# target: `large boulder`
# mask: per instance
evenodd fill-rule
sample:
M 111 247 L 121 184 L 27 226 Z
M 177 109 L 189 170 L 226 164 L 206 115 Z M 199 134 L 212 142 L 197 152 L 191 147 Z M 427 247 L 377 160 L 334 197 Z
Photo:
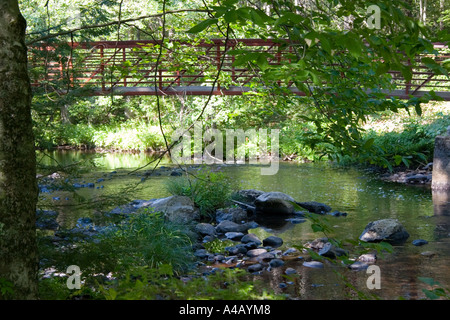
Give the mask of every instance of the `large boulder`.
M 286 215 L 294 214 L 295 211 L 293 203 L 295 200 L 290 196 L 284 193 L 280 192 L 266 192 L 257 197 L 254 202 L 256 214 Z
M 149 207 L 153 208 L 153 211 L 158 212 L 162 212 L 166 220 L 172 222 L 184 224 L 192 222 L 200 218 L 200 213 L 198 209 L 190 198 L 186 196 L 171 196 L 166 198 L 158 199 L 154 200 Z
M 368 224 L 360 236 L 359 239 L 366 242 L 377 242 L 384 241 L 394 245 L 403 243 L 409 238 L 409 234 L 400 222 L 396 219 L 384 219 L 380 220 L 374 221 Z

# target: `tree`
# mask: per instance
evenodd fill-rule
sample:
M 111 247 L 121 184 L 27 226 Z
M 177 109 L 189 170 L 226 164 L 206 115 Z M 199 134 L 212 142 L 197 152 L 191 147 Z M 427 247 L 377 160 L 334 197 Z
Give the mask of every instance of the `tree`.
M 300 119 L 315 124 L 316 130 L 309 135 L 308 141 L 313 149 L 318 143 L 325 145 L 327 154 L 331 156 L 354 155 L 371 151 L 372 141 L 367 142 L 362 139 L 361 125 L 370 115 L 389 110 L 396 111 L 401 108 L 414 107 L 417 113 L 421 113 L 420 103 L 427 102 L 429 97 L 419 98 L 413 97 L 406 101 L 390 99 L 386 92 L 395 88 L 389 71 L 399 72 L 406 81 L 412 81 L 413 70 L 419 66 L 415 60 L 419 54 L 434 54 L 430 30 L 415 19 L 404 14 L 412 11 L 412 7 L 403 1 L 377 1 L 375 6 L 361 0 L 312 1 L 299 5 L 292 1 L 263 0 L 261 7 L 250 1 L 245 6 L 239 0 L 226 0 L 209 7 L 210 17 L 192 28 L 188 32 L 199 34 L 210 32 L 207 28 L 227 25 L 236 33 L 252 32 L 255 38 L 275 39 L 282 43 L 281 48 L 292 53 L 287 60 L 277 64 L 270 63 L 276 58 L 265 52 L 254 52 L 244 49 L 231 50 L 230 54 L 235 55 L 234 66 L 249 66 L 260 71 L 262 83 L 266 88 L 281 89 L 292 84 L 307 95 L 303 98 L 293 98 L 292 101 L 301 101 L 308 109 L 302 108 L 296 116 Z M 423 62 L 436 74 L 448 75 L 448 71 L 431 58 L 423 58 Z M 371 22 L 375 15 L 379 25 Z M 377 7 L 376 11 L 371 11 L 371 7 Z
M 27 51 L 25 40 L 26 21 L 21 14 L 17 0 L 0 0 L 0 298 L 27 299 L 37 299 L 37 271 L 38 265 L 35 224 L 36 205 L 38 193 L 36 179 L 36 165 L 31 116 L 31 100 L 32 96 L 30 82 L 27 69 Z

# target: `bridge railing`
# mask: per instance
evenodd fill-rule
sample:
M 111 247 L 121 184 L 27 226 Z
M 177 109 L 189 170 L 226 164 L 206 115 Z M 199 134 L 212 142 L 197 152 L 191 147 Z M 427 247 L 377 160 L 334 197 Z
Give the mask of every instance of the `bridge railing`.
M 269 64 L 288 63 L 295 58 L 292 47 L 283 45 L 283 41 L 277 42 L 271 40 L 251 39 L 229 40 L 214 39 L 195 43 L 176 41 L 165 43 L 164 54 L 160 56 L 160 41 L 147 40 L 125 41 L 106 41 L 68 44 L 64 54 L 58 53 L 54 46 L 48 44 L 32 48 L 30 56 L 30 73 L 33 86 L 50 86 L 54 88 L 63 85 L 56 89 L 63 90 L 78 87 L 95 87 L 95 94 L 107 94 L 116 89 L 121 89 L 123 94 L 175 94 L 180 92 L 180 88 L 184 88 L 184 92 L 190 94 L 210 94 L 214 84 L 214 94 L 240 94 L 245 90 L 230 90 L 230 87 L 246 88 L 251 82 L 258 80 L 259 72 L 250 67 L 234 66 L 235 55 L 228 54 L 229 50 L 244 48 L 246 52 L 258 54 L 265 53 Z M 436 75 L 419 60 L 423 57 L 418 57 L 417 66 L 413 70 L 412 79 L 407 82 L 399 72 L 391 72 L 393 81 L 397 87 L 397 96 L 406 97 L 430 90 L 449 92 L 449 78 Z M 435 43 L 435 49 L 440 51 L 439 56 L 435 57 L 436 61 L 442 61 L 450 58 L 447 48 L 444 44 Z M 288 88 L 293 83 L 287 83 Z

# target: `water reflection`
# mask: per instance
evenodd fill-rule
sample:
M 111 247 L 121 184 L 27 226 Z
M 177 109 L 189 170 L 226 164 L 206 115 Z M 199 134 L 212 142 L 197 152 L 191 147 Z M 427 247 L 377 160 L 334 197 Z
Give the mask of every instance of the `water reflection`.
M 437 190 L 432 192 L 432 197 L 434 209 L 434 214 L 437 216 L 450 216 L 450 191 L 437 191 Z

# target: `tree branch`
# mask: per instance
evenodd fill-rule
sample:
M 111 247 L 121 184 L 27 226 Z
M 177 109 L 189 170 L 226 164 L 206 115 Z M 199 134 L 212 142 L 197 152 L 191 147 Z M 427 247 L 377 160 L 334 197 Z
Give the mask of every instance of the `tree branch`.
M 73 29 L 51 34 L 27 41 L 25 45 L 29 46 L 35 43 L 47 40 L 53 38 L 70 34 L 78 31 L 90 29 L 101 28 L 110 26 L 115 25 L 119 25 L 122 23 L 132 22 L 149 18 L 152 18 L 164 16 L 168 14 L 173 14 L 189 12 L 202 12 L 206 13 L 210 11 L 204 9 L 182 9 L 178 10 L 166 11 L 165 12 L 154 14 L 141 16 L 139 17 L 126 19 L 122 20 L 114 21 L 102 24 L 96 24 L 85 26 L 78 27 Z

